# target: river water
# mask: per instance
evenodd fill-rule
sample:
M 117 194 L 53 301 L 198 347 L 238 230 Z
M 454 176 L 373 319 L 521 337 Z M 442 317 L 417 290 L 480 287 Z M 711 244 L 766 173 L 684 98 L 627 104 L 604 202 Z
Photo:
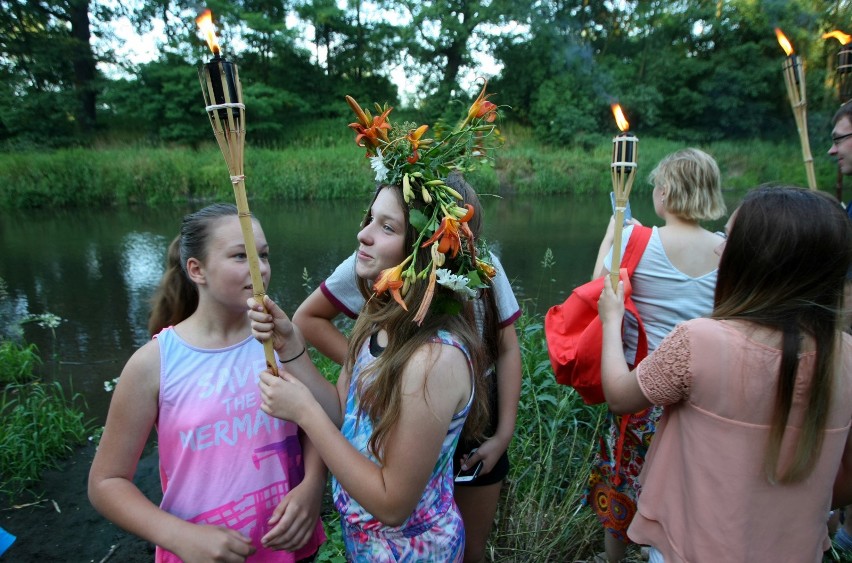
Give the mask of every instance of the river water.
M 172 206 L 0 212 L 0 278 L 6 281 L 8 296 L 0 301 L 0 335 L 9 333 L 11 323 L 29 314 L 53 313 L 63 320 L 54 330 L 29 323 L 24 325 L 24 339 L 37 345 L 45 362 L 41 371 L 85 398 L 92 418 L 102 425 L 110 397 L 102 383 L 117 376 L 132 352 L 147 340 L 148 301 L 162 274 L 167 246 L 179 227 L 181 217 L 201 206 L 176 205 Z M 503 198 L 483 196 L 484 234 L 498 255 L 524 308 L 538 313 L 563 300 L 572 288 L 588 280 L 611 209 L 607 194 L 591 196 L 546 196 Z M 252 212 L 260 219 L 270 246 L 272 278 L 268 294 L 292 314 L 303 298 L 357 247 L 355 235 L 367 201 L 284 202 L 252 204 Z M 654 214 L 649 188 L 632 196 L 633 214 L 647 225 L 662 223 Z M 727 194 L 729 210 L 738 202 L 741 194 Z M 724 224 L 724 219 L 706 226 L 715 230 Z M 549 268 L 542 265 L 549 250 L 552 254 Z

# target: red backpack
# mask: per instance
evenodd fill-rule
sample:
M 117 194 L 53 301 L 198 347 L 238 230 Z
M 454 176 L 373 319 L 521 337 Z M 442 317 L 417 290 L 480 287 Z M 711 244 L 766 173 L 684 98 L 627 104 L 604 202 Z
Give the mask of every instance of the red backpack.
M 554 374 L 558 383 L 573 387 L 581 396 L 584 402 L 591 405 L 605 402 L 601 379 L 602 324 L 598 316 L 598 301 L 604 286 L 605 275 L 576 288 L 563 304 L 551 307 L 546 314 L 544 323 L 547 346 Z M 642 321 L 631 298 L 630 278 L 642 256 L 652 233 L 652 228 L 636 225 L 633 230 L 625 249 L 620 271 L 620 278 L 624 282 L 625 302 L 625 314 L 632 314 L 638 322 L 638 338 L 635 365 L 647 355 L 647 339 Z

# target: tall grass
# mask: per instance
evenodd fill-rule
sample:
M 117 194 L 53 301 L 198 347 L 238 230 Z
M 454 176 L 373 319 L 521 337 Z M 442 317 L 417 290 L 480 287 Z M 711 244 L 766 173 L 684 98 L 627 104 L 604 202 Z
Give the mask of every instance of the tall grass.
M 0 335 L 0 418 L 2 425 L 0 436 L 0 499 L 12 499 L 37 482 L 43 470 L 55 466 L 77 446 L 85 443 L 92 424 L 84 419 L 86 407 L 79 395 L 68 397 L 59 382 L 47 383 L 41 381 L 34 369 L 43 363 L 36 346 Z M 12 335 L 19 338 L 19 330 L 21 322 L 35 322 L 52 331 L 62 319 L 49 313 L 22 318 L 7 318 L 0 314 L 0 327 L 12 327 Z M 6 282 L 0 277 L 0 303 L 8 298 Z
M 217 148 L 211 145 L 200 149 L 180 148 L 125 148 L 94 150 L 86 149 L 69 149 L 52 152 L 32 152 L 0 154 L 0 181 L 5 187 L 0 196 L 0 207 L 11 208 L 95 206 L 141 203 L 155 205 L 165 202 L 207 200 L 227 200 L 234 197 L 225 162 Z M 297 199 L 337 199 L 362 196 L 369 192 L 372 178 L 368 166 L 363 165 L 363 155 L 352 146 L 291 148 L 280 150 L 253 148 L 246 151 L 245 170 L 248 193 L 256 200 Z
M 33 379 L 33 369 L 42 363 L 37 348 L 34 344 L 21 344 L 7 340 L 0 342 L 0 388 L 10 384 L 19 384 Z
M 602 406 L 589 407 L 570 389 L 555 382 L 547 352 L 541 316 L 524 314 L 517 323 L 523 370 L 522 388 L 515 433 L 509 452 L 512 468 L 505 484 L 489 548 L 493 561 L 572 561 L 589 556 L 600 541 L 600 528 L 591 511 L 581 506 L 581 497 L 587 482 L 592 459 L 605 412 Z
M 0 435 L 0 497 L 13 498 L 39 480 L 43 470 L 58 466 L 58 462 L 72 453 L 74 448 L 85 443 L 91 426 L 84 418 L 85 406 L 76 404 L 81 401 L 79 394 L 67 397 L 59 382 L 47 383 L 37 381 L 24 384 L 12 384 L 5 387 L 0 394 L 0 417 L 3 421 L 3 431 Z
M 97 206 L 227 199 L 233 197 L 224 160 L 213 143 L 199 148 L 141 146 L 10 153 L 0 154 L 0 182 L 5 188 L 0 195 L 0 208 Z M 249 197 L 262 201 L 281 199 L 341 199 L 365 196 L 370 190 L 374 180 L 361 152 L 344 129 L 335 141 L 324 128 L 312 136 L 310 131 L 303 132 L 307 140 L 281 148 L 249 146 L 244 157 Z M 489 193 L 550 194 L 554 193 L 610 191 L 610 175 L 611 141 L 607 136 L 592 136 L 572 147 L 550 146 L 539 143 L 526 127 L 509 126 L 505 134 L 507 144 L 497 155 L 496 169 L 485 168 L 471 174 L 471 179 L 480 191 Z M 726 188 L 745 189 L 770 181 L 807 185 L 799 143 L 793 136 L 786 144 L 755 140 L 713 142 L 699 146 L 718 159 Z M 645 186 L 644 177 L 664 155 L 684 146 L 681 142 L 645 137 L 641 138 L 637 186 Z M 819 189 L 833 193 L 836 185 L 836 165 L 821 151 L 816 151 L 815 167 Z

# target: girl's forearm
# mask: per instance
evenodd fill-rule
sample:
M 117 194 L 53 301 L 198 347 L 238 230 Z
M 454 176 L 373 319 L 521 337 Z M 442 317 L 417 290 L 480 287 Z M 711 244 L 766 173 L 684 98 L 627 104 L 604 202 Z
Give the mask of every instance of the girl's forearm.
M 313 483 L 317 485 L 321 488 L 324 488 L 327 480 L 328 472 L 326 467 L 318 451 L 310 439 L 304 431 L 300 429 L 299 436 L 301 442 L 305 474 L 304 481 Z
M 329 320 L 316 318 L 302 320 L 303 327 L 302 331 L 307 341 L 318 350 L 321 354 L 330 359 L 338 365 L 342 365 L 345 360 L 348 349 L 348 341 L 345 335 L 339 331 L 335 325 Z
M 624 357 L 621 329 L 620 323 L 610 322 L 603 324 L 602 358 L 601 365 L 601 373 L 602 385 L 605 397 L 610 409 L 615 413 L 630 412 L 621 410 L 623 398 L 621 384 L 624 378 L 629 377 L 629 370 Z
M 357 450 L 340 432 L 324 412 L 315 404 L 308 407 L 309 411 L 299 425 L 307 434 L 325 464 L 347 493 L 379 520 L 389 526 L 398 526 L 409 516 L 416 506 L 417 499 L 412 503 L 387 486 L 382 468 Z
M 496 368 L 499 422 L 494 435 L 508 446 L 514 433 L 521 390 L 522 368 L 520 351 L 514 326 L 503 328 L 501 335 L 499 353 Z
M 106 518 L 121 528 L 147 541 L 170 551 L 175 552 L 180 546 L 180 531 L 189 524 L 185 521 L 159 508 L 142 493 L 135 484 L 124 478 L 115 477 L 106 479 L 90 486 L 89 498 L 96 510 Z
M 309 390 L 330 419 L 338 426 L 342 423 L 340 400 L 337 390 L 316 368 L 307 351 L 295 360 L 281 365 L 278 369 L 284 369 L 300 380 Z
M 611 411 L 617 414 L 624 414 L 635 413 L 653 405 L 645 396 L 641 388 L 635 371 L 630 371 L 624 358 L 622 345 L 621 324 L 620 318 L 617 323 L 613 320 L 603 323 L 603 335 L 601 373 L 603 390 L 606 401 Z

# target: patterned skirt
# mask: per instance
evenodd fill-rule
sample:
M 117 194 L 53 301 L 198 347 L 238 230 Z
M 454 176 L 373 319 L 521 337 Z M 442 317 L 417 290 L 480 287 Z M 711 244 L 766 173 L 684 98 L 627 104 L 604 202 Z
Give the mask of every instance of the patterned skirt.
M 627 530 L 634 516 L 640 487 L 638 478 L 662 411 L 662 407 L 654 406 L 637 414 L 629 415 L 623 435 L 620 463 L 616 463 L 623 417 L 608 411 L 607 417 L 608 433 L 600 438 L 600 448 L 594 460 L 583 502 L 591 508 L 605 529 L 620 541 L 628 543 Z

